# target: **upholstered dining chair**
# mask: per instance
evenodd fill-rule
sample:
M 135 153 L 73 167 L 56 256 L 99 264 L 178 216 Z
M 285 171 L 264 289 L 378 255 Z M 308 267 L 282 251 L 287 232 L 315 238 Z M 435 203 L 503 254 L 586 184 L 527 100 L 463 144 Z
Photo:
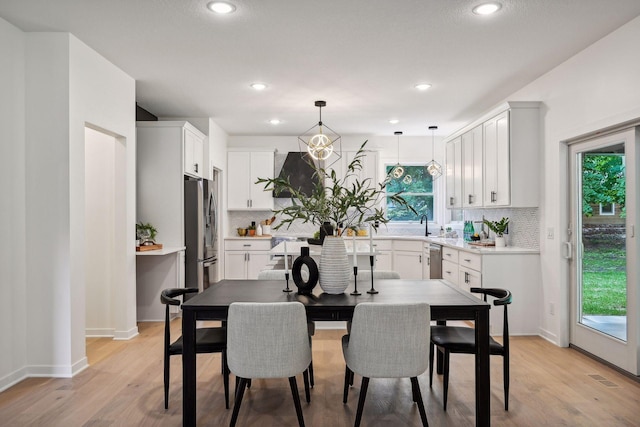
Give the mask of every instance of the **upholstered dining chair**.
M 229 306 L 227 326 L 228 365 L 232 373 L 240 378 L 230 426 L 235 426 L 248 379 L 288 377 L 299 425 L 304 427 L 304 420 L 297 387 L 296 375 L 303 372 L 306 400 L 310 403 L 310 398 L 307 369 L 311 361 L 311 350 L 306 323 L 306 313 L 304 305 L 298 302 L 283 302 L 281 303 L 233 303 Z
M 394 279 L 400 279 L 401 277 L 399 273 L 395 271 L 389 270 L 374 270 L 372 274 L 370 270 L 363 269 L 363 270 L 358 272 L 359 283 L 361 281 L 366 284 L 371 282 L 371 276 L 373 275 L 373 280 Z M 347 321 L 346 327 L 347 329 L 347 333 L 350 333 L 351 329 L 351 321 Z M 350 280 L 353 281 L 353 273 Z
M 277 269 L 272 269 L 268 270 L 263 270 L 258 273 L 257 280 L 278 280 L 285 281 L 285 270 Z M 312 321 L 308 321 L 307 325 L 310 345 L 312 345 L 312 338 L 315 334 L 315 323 Z M 310 386 L 314 388 L 314 380 L 313 361 L 311 361 L 308 369 L 310 382 Z M 301 274 L 304 281 L 308 280 L 308 272 L 302 269 Z
M 475 332 L 474 328 L 459 326 L 447 326 L 433 325 L 431 329 L 431 338 L 429 356 L 430 386 L 431 388 L 433 380 L 434 346 L 443 354 L 443 405 L 445 412 L 447 407 L 450 359 L 450 353 L 476 354 Z M 509 335 L 507 307 L 512 301 L 511 291 L 495 288 L 471 288 L 469 292 L 482 294 L 485 302 L 487 301 L 487 295 L 494 297 L 493 305 L 504 307 L 503 318 L 503 344 L 499 343 L 490 336 L 490 354 L 503 356 L 503 378 L 505 410 L 508 411 L 509 395 Z
M 179 297 L 184 297 L 184 295 L 198 292 L 198 288 L 172 288 L 161 291 L 161 302 L 166 305 L 165 316 L 164 343 L 164 395 L 165 409 L 168 409 L 168 400 L 170 373 L 170 356 L 183 354 L 183 340 L 181 336 L 171 343 L 170 322 L 170 313 L 169 306 L 178 306 L 182 303 Z M 228 410 L 229 407 L 229 370 L 227 366 L 226 355 L 226 328 L 221 327 L 196 328 L 196 353 L 221 353 L 223 379 L 225 399 L 225 405 Z
M 362 381 L 355 422 L 356 427 L 360 425 L 369 382 L 370 378 L 403 378 L 408 376 L 411 380 L 413 401 L 417 404 L 423 426 L 428 426 L 426 413 L 417 377 L 426 371 L 428 366 L 425 356 L 429 346 L 430 330 L 430 306 L 426 303 L 409 303 L 399 304 L 377 303 L 360 303 L 355 307 L 350 335 L 343 336 L 342 341 L 343 352 L 346 363 L 343 402 L 347 403 L 349 386 L 354 373 L 362 376 Z

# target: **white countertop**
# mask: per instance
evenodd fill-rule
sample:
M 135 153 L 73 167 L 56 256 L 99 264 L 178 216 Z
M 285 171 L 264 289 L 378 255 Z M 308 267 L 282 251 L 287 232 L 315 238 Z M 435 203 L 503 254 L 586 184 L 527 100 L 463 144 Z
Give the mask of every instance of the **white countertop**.
M 318 245 L 310 245 L 306 242 L 298 241 L 288 241 L 286 244 L 286 254 L 291 255 L 299 255 L 302 247 L 310 247 L 310 255 L 320 255 L 321 253 L 322 246 Z M 372 252 L 367 238 L 366 242 L 356 240 L 356 254 L 364 256 L 375 254 L 375 250 Z M 285 242 L 282 242 L 271 249 L 270 253 L 274 255 L 285 255 L 285 249 L 284 251 Z M 352 255 L 353 253 L 353 244 L 352 239 L 344 238 L 347 254 Z

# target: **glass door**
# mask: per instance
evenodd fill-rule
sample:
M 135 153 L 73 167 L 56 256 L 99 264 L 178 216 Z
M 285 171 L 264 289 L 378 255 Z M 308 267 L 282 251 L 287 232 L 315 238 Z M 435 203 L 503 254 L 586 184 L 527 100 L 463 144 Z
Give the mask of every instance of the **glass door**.
M 634 226 L 636 195 L 635 180 L 630 180 L 630 173 L 635 177 L 635 132 L 629 131 L 570 145 L 571 208 L 569 245 L 572 253 L 571 331 L 570 340 L 571 344 L 587 351 L 623 369 L 638 375 L 637 340 L 638 328 L 637 303 L 638 287 L 636 269 L 637 251 Z

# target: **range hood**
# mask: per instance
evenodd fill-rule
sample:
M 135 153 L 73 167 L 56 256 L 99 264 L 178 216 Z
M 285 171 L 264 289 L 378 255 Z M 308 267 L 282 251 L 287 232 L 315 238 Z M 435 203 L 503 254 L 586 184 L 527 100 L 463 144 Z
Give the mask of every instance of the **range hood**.
M 302 193 L 308 196 L 312 193 L 314 187 L 318 181 L 318 178 L 313 167 L 308 163 L 314 161 L 308 153 L 300 152 L 288 152 L 282 168 L 279 174 L 279 178 L 284 178 L 289 177 L 290 182 L 294 188 L 298 188 Z M 276 198 L 291 198 L 291 194 L 287 191 L 283 191 L 276 196 L 275 191 L 273 195 Z

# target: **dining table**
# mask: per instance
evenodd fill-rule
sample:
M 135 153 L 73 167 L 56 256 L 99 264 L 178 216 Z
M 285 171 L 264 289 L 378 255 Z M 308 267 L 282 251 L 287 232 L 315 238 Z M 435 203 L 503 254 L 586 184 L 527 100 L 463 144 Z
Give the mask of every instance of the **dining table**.
M 213 320 L 226 321 L 230 303 L 242 302 L 268 303 L 298 301 L 305 305 L 308 321 L 351 321 L 356 304 L 363 302 L 386 303 L 425 302 L 430 305 L 432 319 L 441 325 L 450 320 L 472 320 L 475 324 L 476 353 L 475 358 L 475 412 L 476 426 L 490 426 L 490 379 L 489 316 L 490 304 L 442 279 L 420 280 L 394 279 L 376 280 L 377 295 L 364 292 L 359 295 L 351 295 L 348 290 L 338 295 L 325 293 L 317 285 L 310 294 L 300 294 L 294 291 L 286 292 L 285 280 L 275 281 L 249 280 L 222 280 L 182 303 L 183 365 L 183 426 L 196 426 L 196 357 L 195 346 L 196 324 L 197 320 Z M 441 372 L 441 360 L 437 371 Z

